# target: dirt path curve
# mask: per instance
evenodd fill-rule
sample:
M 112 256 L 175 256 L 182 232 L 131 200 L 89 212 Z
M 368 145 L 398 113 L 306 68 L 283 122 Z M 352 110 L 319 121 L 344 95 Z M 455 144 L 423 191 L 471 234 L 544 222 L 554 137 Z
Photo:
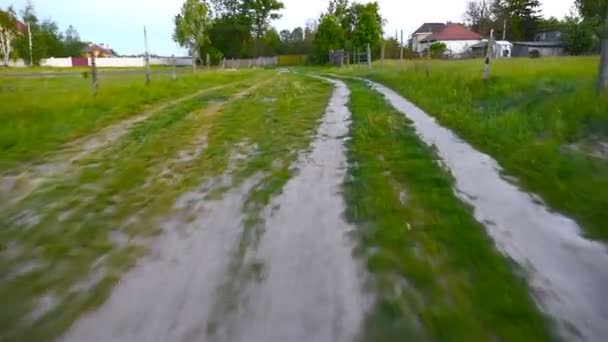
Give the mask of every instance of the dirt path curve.
M 487 231 L 502 252 L 517 262 L 527 272 L 529 285 L 539 306 L 557 322 L 560 334 L 568 341 L 605 341 L 608 334 L 608 250 L 604 244 L 582 238 L 580 227 L 572 220 L 562 215 L 550 211 L 535 197 L 522 191 L 501 177 L 501 168 L 494 159 L 476 150 L 449 130 L 441 126 L 430 116 L 387 87 L 368 81 L 374 89 L 385 96 L 389 103 L 412 120 L 418 134 L 427 144 L 436 146 L 440 157 L 454 176 L 456 188 L 462 198 L 474 207 L 476 219 L 485 224 Z
M 55 153 L 41 162 L 23 165 L 17 169 L 0 173 L 0 199 L 7 198 L 6 204 L 16 203 L 33 191 L 47 180 L 67 172 L 74 164 L 95 152 L 109 146 L 125 135 L 133 126 L 146 120 L 156 113 L 170 107 L 204 94 L 234 85 L 239 82 L 235 82 L 206 89 L 154 106 L 143 113 L 110 125 L 97 132 L 66 144 Z
M 234 342 L 328 342 L 353 341 L 359 332 L 369 301 L 363 293 L 360 270 L 352 255 L 353 248 L 347 235 L 352 228 L 344 221 L 343 212 L 346 207 L 340 192 L 347 168 L 347 164 L 343 142 L 348 132 L 350 113 L 346 106 L 350 92 L 343 82 L 331 81 L 336 87 L 312 147 L 312 152 L 299 161 L 299 173 L 286 184 L 282 193 L 273 200 L 264 214 L 265 230 L 257 250 L 250 257 L 263 265 L 261 280 L 251 282 L 242 294 L 238 312 L 226 320 L 213 341 Z

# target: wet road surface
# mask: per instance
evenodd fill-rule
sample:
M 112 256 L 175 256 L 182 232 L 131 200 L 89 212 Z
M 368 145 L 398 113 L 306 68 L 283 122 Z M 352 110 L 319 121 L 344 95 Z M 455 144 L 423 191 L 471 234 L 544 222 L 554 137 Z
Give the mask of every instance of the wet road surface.
M 473 206 L 476 219 L 483 223 L 500 251 L 517 262 L 525 271 L 534 296 L 541 309 L 556 321 L 560 333 L 567 341 L 606 341 L 608 337 L 608 250 L 605 245 L 582 237 L 580 227 L 572 220 L 560 214 L 549 211 L 538 199 L 522 191 L 501 177 L 501 168 L 494 159 L 476 150 L 449 130 L 439 125 L 433 118 L 387 87 L 368 81 L 372 88 L 384 95 L 388 102 L 412 121 L 418 135 L 429 145 L 435 145 L 440 157 L 455 178 L 455 187 L 461 198 Z

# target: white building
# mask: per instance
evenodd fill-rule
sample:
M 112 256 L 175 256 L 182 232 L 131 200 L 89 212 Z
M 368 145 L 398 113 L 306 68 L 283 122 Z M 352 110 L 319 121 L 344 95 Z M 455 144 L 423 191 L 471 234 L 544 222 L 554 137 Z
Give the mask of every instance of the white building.
M 506 41 L 494 41 L 493 52 L 493 58 L 511 58 L 513 54 L 513 43 Z M 479 43 L 472 46 L 471 47 L 472 52 L 474 56 L 482 57 L 486 56 L 488 43 L 488 39 L 484 39 L 483 41 Z
M 482 36 L 479 34 L 470 30 L 459 24 L 449 23 L 445 27 L 438 32 L 430 35 L 422 39 L 419 43 L 423 51 L 427 50 L 428 46 L 434 43 L 442 43 L 446 45 L 447 49 L 446 54 L 453 56 L 457 56 L 468 52 L 472 46 L 482 42 Z

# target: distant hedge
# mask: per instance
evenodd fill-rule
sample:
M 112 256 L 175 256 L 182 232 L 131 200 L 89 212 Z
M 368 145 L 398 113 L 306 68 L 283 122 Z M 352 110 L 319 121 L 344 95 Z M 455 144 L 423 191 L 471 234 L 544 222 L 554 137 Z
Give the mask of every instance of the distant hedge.
M 305 65 L 307 60 L 307 55 L 282 55 L 278 56 L 278 65 L 280 66 Z

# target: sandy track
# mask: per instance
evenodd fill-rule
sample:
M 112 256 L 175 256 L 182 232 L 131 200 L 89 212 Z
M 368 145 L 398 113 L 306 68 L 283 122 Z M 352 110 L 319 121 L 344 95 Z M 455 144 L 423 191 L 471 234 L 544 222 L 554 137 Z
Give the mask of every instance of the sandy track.
M 108 300 L 98 311 L 84 315 L 60 341 L 117 342 L 135 342 L 200 341 L 204 338 L 206 325 L 218 287 L 228 265 L 229 258 L 240 237 L 242 230 L 241 210 L 245 197 L 256 181 L 251 179 L 238 188 L 230 191 L 217 201 L 203 201 L 208 187 L 203 186 L 199 191 L 184 194 L 176 203 L 176 208 L 180 213 L 163 223 L 164 234 L 153 247 L 151 256 L 142 261 L 136 268 L 124 276 Z
M 15 170 L 10 170 L 0 174 L 0 199 L 7 198 L 6 203 L 16 203 L 33 191 L 39 186 L 48 180 L 68 172 L 74 164 L 95 152 L 112 145 L 127 133 L 135 125 L 146 120 L 156 113 L 170 107 L 204 94 L 234 85 L 239 82 L 235 82 L 205 89 L 156 106 L 140 114 L 106 127 L 97 132 L 66 144 L 56 153 L 39 163 L 24 165 Z
M 238 311 L 223 321 L 225 326 L 219 328 L 213 341 L 232 342 L 330 342 L 353 341 L 359 332 L 369 301 L 362 292 L 360 268 L 353 259 L 351 242 L 347 234 L 352 229 L 342 216 L 345 206 L 341 193 L 341 188 L 347 168 L 343 141 L 348 132 L 349 112 L 346 106 L 350 92 L 343 82 L 333 81 L 336 88 L 313 145 L 312 152 L 299 162 L 299 173 L 286 184 L 282 193 L 272 201 L 264 215 L 265 231 L 258 248 L 249 258 L 263 264 L 262 279 L 257 281 L 253 280 L 242 294 Z
M 343 83 L 335 82 L 336 88 L 314 143 L 312 152 L 299 162 L 300 173 L 287 183 L 282 194 L 272 201 L 264 213 L 266 231 L 257 250 L 250 257 L 264 262 L 265 275 L 261 283 L 251 279 L 242 286 L 243 291 L 235 298 L 224 298 L 222 287 L 231 276 L 230 263 L 238 248 L 243 232 L 243 206 L 248 193 L 261 179 L 255 176 L 236 189 L 231 190 L 219 200 L 206 199 L 205 194 L 213 188 L 212 183 L 203 186 L 197 191 L 185 194 L 176 203 L 177 213 L 163 224 L 165 233 L 153 247 L 152 257 L 144 260 L 121 280 L 106 303 L 97 311 L 87 314 L 74 324 L 61 341 L 117 342 L 122 341 L 250 341 L 279 342 L 300 341 L 337 342 L 354 340 L 360 329 L 369 300 L 362 292 L 360 270 L 352 255 L 352 246 L 347 234 L 351 228 L 343 219 L 344 203 L 340 193 L 346 170 L 346 161 L 343 140 L 348 131 L 349 112 L 346 107 L 349 91 Z M 227 309 L 236 302 L 236 310 Z
M 447 129 L 441 126 L 430 116 L 387 87 L 368 81 L 374 89 L 384 95 L 389 103 L 412 120 L 418 134 L 427 144 L 436 146 L 439 155 L 454 177 L 456 189 L 461 198 L 474 207 L 476 219 L 483 223 L 500 250 L 519 264 L 527 272 L 529 285 L 539 306 L 556 321 L 561 335 L 568 341 L 605 341 L 608 334 L 608 252 L 605 245 L 582 237 L 580 228 L 573 220 L 549 210 L 535 197 L 522 191 L 501 177 L 501 169 L 497 162 L 489 156 L 479 152 Z

